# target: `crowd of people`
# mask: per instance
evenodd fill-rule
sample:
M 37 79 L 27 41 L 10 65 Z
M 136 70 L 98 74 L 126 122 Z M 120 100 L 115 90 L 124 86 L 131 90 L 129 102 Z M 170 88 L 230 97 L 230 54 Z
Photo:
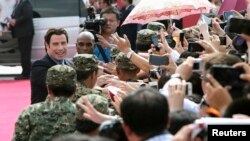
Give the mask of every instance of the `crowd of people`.
M 210 15 L 204 15 L 211 19 L 211 25 L 201 20 L 193 27 L 181 29 L 171 22 L 153 21 L 144 26 L 134 25 L 121 26 L 121 23 L 132 9 L 132 0 L 122 0 L 123 9 L 119 12 L 117 8 L 109 4 L 100 11 L 100 17 L 105 19 L 106 23 L 101 28 L 101 33 L 94 34 L 86 29 L 82 29 L 76 41 L 76 55 L 72 58 L 66 60 L 68 39 L 67 30 L 60 28 L 52 28 L 48 30 L 44 37 L 46 54 L 43 58 L 34 62 L 31 68 L 31 104 L 21 112 L 16 122 L 12 141 L 33 141 L 37 140 L 56 141 L 81 141 L 85 140 L 94 141 L 100 140 L 115 141 L 177 141 L 206 140 L 207 133 L 203 136 L 193 136 L 196 121 L 206 117 L 214 117 L 210 120 L 224 119 L 239 120 L 250 119 L 250 113 L 248 108 L 250 104 L 250 68 L 248 60 L 250 43 L 249 24 L 242 24 L 239 28 L 229 20 L 236 20 L 250 24 L 250 7 L 242 12 L 232 11 L 234 16 L 226 22 L 222 16 L 216 16 L 216 10 L 211 10 Z M 219 8 L 221 0 L 209 0 Z M 99 0 L 105 3 L 106 0 Z M 223 28 L 221 24 L 226 24 Z

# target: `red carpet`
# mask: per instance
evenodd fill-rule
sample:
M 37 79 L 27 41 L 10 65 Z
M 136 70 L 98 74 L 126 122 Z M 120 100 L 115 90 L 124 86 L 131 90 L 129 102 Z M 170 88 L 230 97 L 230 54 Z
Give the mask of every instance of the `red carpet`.
M 30 104 L 30 82 L 29 80 L 21 81 L 15 81 L 11 80 L 9 81 L 0 81 L 0 140 L 3 141 L 11 141 L 12 136 L 14 131 L 14 126 L 20 112 L 26 107 Z

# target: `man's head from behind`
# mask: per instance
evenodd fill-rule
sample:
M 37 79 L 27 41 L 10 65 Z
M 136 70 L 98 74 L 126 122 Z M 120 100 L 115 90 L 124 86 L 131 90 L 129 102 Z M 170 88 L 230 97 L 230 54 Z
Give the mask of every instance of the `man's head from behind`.
M 47 83 L 49 93 L 52 92 L 53 96 L 58 96 L 71 97 L 73 94 L 75 90 L 76 86 L 76 72 L 72 67 L 65 65 L 55 65 L 48 69 L 47 75 L 46 78 L 46 85 Z
M 102 25 L 102 33 L 107 34 L 113 34 L 116 30 L 120 23 L 120 14 L 118 10 L 115 8 L 112 7 L 105 9 L 101 12 L 100 17 L 105 19 L 106 23 L 103 27 Z
M 84 111 L 82 108 L 77 107 L 76 118 L 76 129 L 80 132 L 84 134 L 87 134 L 94 131 L 98 131 L 97 130 L 100 125 L 101 124 L 98 124 L 86 119 L 83 117 Z M 86 97 L 88 100 L 93 106 L 96 110 L 104 114 L 108 114 L 108 104 L 109 104 L 107 99 L 106 98 L 96 94 L 90 94 L 83 96 Z M 81 102 L 81 100 L 80 98 L 78 102 Z
M 138 52 L 146 52 L 151 48 L 151 44 L 154 42 L 152 42 L 152 38 L 155 34 L 156 36 L 156 32 L 152 30 L 148 29 L 144 29 L 140 30 L 137 34 L 136 44 L 136 48 Z
M 168 122 L 169 111 L 168 104 L 166 97 L 162 95 L 157 91 L 151 88 L 142 88 L 135 92 L 134 94 L 130 95 L 123 100 L 120 107 L 121 109 L 121 115 L 123 119 L 124 123 L 123 127 L 127 136 L 130 140 L 132 140 L 136 138 L 144 139 L 155 134 L 160 133 L 166 129 Z
M 85 31 L 81 32 L 78 36 L 76 45 L 77 53 L 80 54 L 93 54 L 94 44 L 95 46 L 95 40 L 94 36 L 91 32 L 87 31 Z
M 67 53 L 68 38 L 68 34 L 67 34 L 66 30 L 65 30 L 61 28 L 55 29 L 57 28 L 52 28 L 48 30 L 44 37 L 45 43 L 45 49 L 48 55 L 54 59 L 58 61 L 61 61 L 66 57 Z
M 119 52 L 115 58 L 115 61 L 117 74 L 120 80 L 127 81 L 126 78 L 122 77 L 126 75 L 127 77 L 128 79 L 134 79 L 135 78 L 137 73 L 140 71 L 138 67 L 129 60 L 124 53 L 120 52 L 120 54 Z M 129 78 L 128 77 L 130 76 L 130 78 Z
M 93 85 L 94 85 L 97 79 L 98 65 L 98 61 L 96 56 L 91 54 L 78 54 L 79 55 L 75 55 L 73 58 L 74 67 L 77 73 L 77 79 L 78 81 L 85 80 L 89 78 L 91 78 L 92 81 L 93 79 Z

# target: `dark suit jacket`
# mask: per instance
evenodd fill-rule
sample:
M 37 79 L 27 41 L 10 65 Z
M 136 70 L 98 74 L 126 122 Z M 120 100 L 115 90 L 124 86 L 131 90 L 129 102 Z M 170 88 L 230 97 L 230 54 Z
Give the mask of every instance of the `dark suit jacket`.
M 135 45 L 137 34 L 137 32 L 138 24 L 126 24 L 128 25 L 124 25 L 120 27 L 120 34 L 122 37 L 125 33 L 126 34 L 131 44 L 133 50 L 135 50 Z M 131 11 L 133 10 L 134 6 L 135 5 L 130 5 L 126 10 L 124 7 L 121 11 L 121 24 L 123 23 Z
M 46 77 L 48 69 L 57 64 L 47 55 L 45 55 L 43 59 L 35 61 L 32 65 L 31 74 L 31 104 L 37 103 L 40 102 L 45 101 L 45 100 L 47 96 L 47 92 L 46 81 Z M 71 66 L 73 66 L 73 64 L 71 61 L 67 60 L 65 60 L 65 64 Z
M 31 3 L 30 4 L 29 0 L 21 0 L 20 2 L 14 10 L 11 16 L 12 18 L 16 20 L 16 25 L 13 27 L 11 27 L 12 34 L 13 36 L 18 38 L 33 35 L 34 33 L 33 16 L 33 9 Z

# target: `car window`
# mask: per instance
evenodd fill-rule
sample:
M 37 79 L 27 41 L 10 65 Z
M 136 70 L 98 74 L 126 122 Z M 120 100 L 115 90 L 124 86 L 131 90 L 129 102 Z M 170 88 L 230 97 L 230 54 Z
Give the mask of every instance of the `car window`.
M 76 16 L 85 17 L 87 14 L 86 10 L 84 10 L 84 5 L 82 1 L 83 0 L 30 0 L 31 4 L 32 3 L 34 13 L 33 11 L 33 14 L 34 18 L 47 17 L 57 17 L 72 16 Z

